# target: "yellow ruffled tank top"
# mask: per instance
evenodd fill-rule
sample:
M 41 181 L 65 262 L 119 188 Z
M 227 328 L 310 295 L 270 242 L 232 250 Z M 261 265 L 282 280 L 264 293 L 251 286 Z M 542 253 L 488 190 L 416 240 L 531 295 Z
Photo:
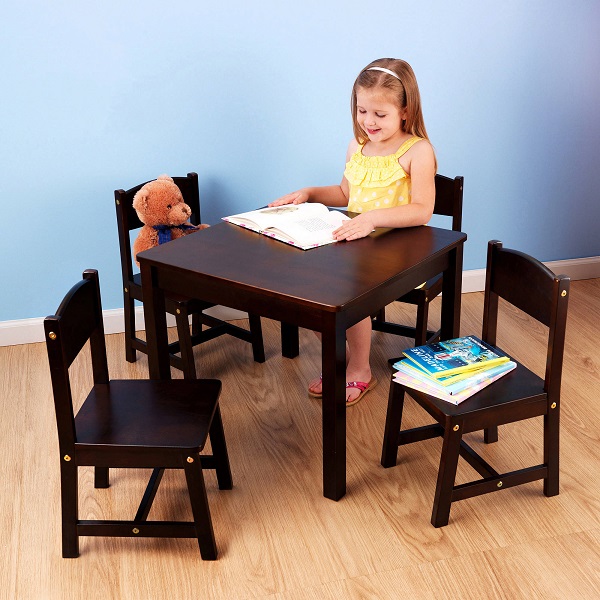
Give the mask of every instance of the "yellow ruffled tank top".
M 363 156 L 362 151 L 364 144 L 359 146 L 347 162 L 344 174 L 349 184 L 349 196 L 348 211 L 359 213 L 381 208 L 390 208 L 411 203 L 411 180 L 397 160 L 422 138 L 414 136 L 403 143 L 395 153 L 387 156 Z

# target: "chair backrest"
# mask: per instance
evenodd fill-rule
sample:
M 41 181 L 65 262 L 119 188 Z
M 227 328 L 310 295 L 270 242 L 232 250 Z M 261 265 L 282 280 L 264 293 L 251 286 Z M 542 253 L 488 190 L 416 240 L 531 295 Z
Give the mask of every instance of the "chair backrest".
M 452 217 L 452 229 L 455 231 L 461 231 L 462 225 L 462 215 L 463 193 L 464 178 L 460 176 L 455 177 L 454 179 L 437 174 L 435 177 L 435 188 L 436 192 L 435 199 L 434 214 Z
M 128 286 L 133 279 L 133 265 L 130 232 L 143 226 L 133 206 L 133 200 L 136 193 L 148 182 L 144 182 L 126 191 L 121 189 L 114 191 L 116 208 L 122 272 L 124 288 Z M 191 172 L 185 177 L 172 177 L 175 183 L 181 191 L 184 201 L 191 209 L 190 223 L 198 226 L 201 222 L 198 177 L 197 173 Z
M 503 248 L 501 242 L 493 240 L 488 243 L 488 249 L 482 338 L 495 346 L 497 334 L 498 299 L 502 298 L 549 328 L 549 332 L 545 379 L 545 390 L 551 396 L 558 398 L 560 387 L 563 360 L 570 278 L 563 275 L 556 275 L 535 258 L 521 252 Z
M 98 272 L 94 270 L 86 270 L 83 274 L 83 280 L 74 285 L 64 298 L 55 315 L 46 317 L 44 321 L 45 336 L 50 369 L 56 416 L 61 453 L 71 454 L 76 438 L 73 407 L 69 374 L 69 368 L 89 339 L 94 383 L 108 383 L 109 379 L 99 285 Z

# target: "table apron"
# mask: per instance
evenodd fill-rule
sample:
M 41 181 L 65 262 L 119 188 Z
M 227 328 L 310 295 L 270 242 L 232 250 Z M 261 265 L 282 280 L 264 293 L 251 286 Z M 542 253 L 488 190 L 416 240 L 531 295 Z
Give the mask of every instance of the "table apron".
M 327 308 L 316 304 L 312 305 L 301 300 L 288 297 L 281 298 L 274 294 L 250 288 L 237 287 L 229 282 L 218 282 L 209 279 L 205 279 L 194 273 L 176 272 L 172 269 L 165 269 L 154 267 L 155 275 L 155 281 L 158 288 L 173 293 L 258 315 L 278 321 L 289 323 L 307 329 L 322 330 L 322 315 L 327 312 Z M 330 312 L 335 312 L 335 307 L 331 307 Z
M 365 298 L 361 298 L 344 307 L 345 318 L 348 327 L 371 315 L 423 283 L 425 281 L 449 269 L 450 261 L 448 254 L 444 254 L 430 260 L 423 264 L 404 273 L 401 278 L 382 284 Z
M 173 293 L 220 305 L 296 325 L 300 327 L 322 332 L 331 324 L 332 313 L 343 313 L 337 315 L 337 319 L 341 320 L 346 328 L 373 314 L 428 279 L 444 271 L 449 267 L 450 261 L 448 254 L 444 253 L 427 261 L 404 273 L 401 278 L 384 283 L 365 297 L 360 297 L 341 307 L 333 307 L 310 303 L 287 296 L 283 298 L 263 290 L 236 286 L 230 282 L 220 282 L 199 276 L 198 274 L 172 269 L 154 267 L 156 287 Z

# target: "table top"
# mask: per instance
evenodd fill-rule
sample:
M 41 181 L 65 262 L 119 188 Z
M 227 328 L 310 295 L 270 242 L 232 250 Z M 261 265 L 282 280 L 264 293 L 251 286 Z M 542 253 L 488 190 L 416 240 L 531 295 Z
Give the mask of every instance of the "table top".
M 257 233 L 229 223 L 219 224 L 148 250 L 139 254 L 140 264 L 160 267 L 162 272 L 169 271 L 172 279 L 179 278 L 205 282 L 208 297 L 212 286 L 226 284 L 232 291 L 260 293 L 273 299 L 293 299 L 295 303 L 316 306 L 323 311 L 340 311 L 369 291 L 401 278 L 406 279 L 408 285 L 416 286 L 423 282 L 423 263 L 447 256 L 448 251 L 465 242 L 466 234 L 428 226 L 399 229 L 379 228 L 365 238 L 349 242 L 340 242 L 304 251 Z M 235 302 L 227 304 L 235 308 Z

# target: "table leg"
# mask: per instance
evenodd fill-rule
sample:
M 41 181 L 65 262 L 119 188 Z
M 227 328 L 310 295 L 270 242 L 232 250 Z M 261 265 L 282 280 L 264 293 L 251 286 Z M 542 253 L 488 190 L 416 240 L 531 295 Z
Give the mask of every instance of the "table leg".
M 346 417 L 345 394 L 346 362 L 346 330 L 333 315 L 333 321 L 322 333 L 322 362 L 323 384 L 322 412 L 323 444 L 323 482 L 324 496 L 336 501 L 343 497 L 346 491 Z
M 282 356 L 288 358 L 296 358 L 299 354 L 299 329 L 296 325 L 292 325 L 281 321 L 281 334 Z
M 149 370 L 150 379 L 171 379 L 168 344 L 166 316 L 164 294 L 154 283 L 154 270 L 142 262 L 141 267 L 142 284 L 144 299 L 143 305 Z
M 449 266 L 443 274 L 442 291 L 441 324 L 441 339 L 443 340 L 455 338 L 460 336 L 461 297 L 462 283 L 463 245 L 462 244 L 449 253 Z

